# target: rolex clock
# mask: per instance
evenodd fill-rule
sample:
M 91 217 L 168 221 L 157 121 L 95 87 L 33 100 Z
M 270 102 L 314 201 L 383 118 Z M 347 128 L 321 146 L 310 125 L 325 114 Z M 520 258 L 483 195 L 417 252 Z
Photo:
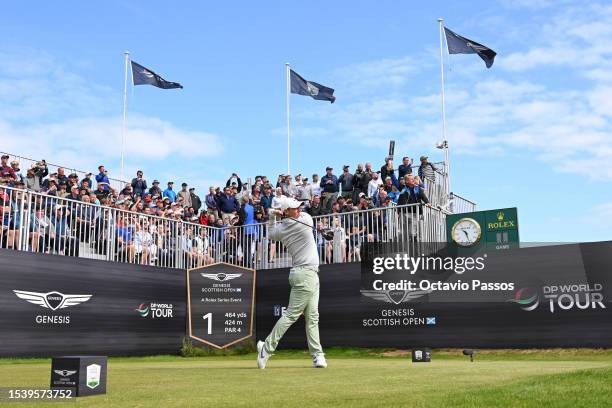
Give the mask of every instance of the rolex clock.
M 481 226 L 474 218 L 461 218 L 452 226 L 451 235 L 452 240 L 458 245 L 464 247 L 470 247 L 478 243 L 481 237 Z

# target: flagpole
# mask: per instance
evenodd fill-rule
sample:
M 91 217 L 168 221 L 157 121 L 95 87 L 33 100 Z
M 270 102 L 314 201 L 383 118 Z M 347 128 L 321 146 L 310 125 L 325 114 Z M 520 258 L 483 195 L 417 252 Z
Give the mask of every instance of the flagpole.
M 290 91 L 291 87 L 290 80 L 290 65 L 287 61 L 286 66 L 286 110 L 287 132 L 287 174 L 290 174 L 290 141 L 291 137 L 290 128 Z
M 127 98 L 128 76 L 129 54 L 129 50 L 124 52 L 125 60 L 125 69 L 124 84 L 123 107 L 123 120 L 122 124 L 121 145 L 121 162 L 120 179 L 123 180 L 124 178 L 124 154 L 125 140 L 127 117 Z
M 439 27 L 440 58 L 441 91 L 442 124 L 442 141 L 444 148 L 445 159 L 444 159 L 446 175 L 446 184 L 445 182 L 446 196 L 447 200 L 449 199 L 451 190 L 450 189 L 450 167 L 448 149 L 448 143 L 446 135 L 446 122 L 445 99 L 444 65 L 443 54 L 443 19 L 438 17 Z

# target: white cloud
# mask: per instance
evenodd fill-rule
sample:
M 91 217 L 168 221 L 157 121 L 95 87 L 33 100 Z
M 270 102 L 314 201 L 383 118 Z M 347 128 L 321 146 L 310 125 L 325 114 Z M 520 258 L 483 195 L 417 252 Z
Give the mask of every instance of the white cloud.
M 121 148 L 122 120 L 117 115 L 119 109 L 109 109 L 121 105 L 120 93 L 112 89 L 90 83 L 71 71 L 78 67 L 70 67 L 46 54 L 26 50 L 16 52 L 0 51 L 0 150 L 36 159 L 45 158 L 50 162 L 84 170 L 92 170 L 105 161 L 117 162 Z M 188 159 L 203 158 L 220 155 L 224 149 L 220 139 L 217 135 L 204 131 L 184 129 L 160 118 L 130 112 L 126 134 L 125 157 L 140 162 L 147 160 L 158 161 L 166 159 Z M 120 169 L 114 168 L 114 172 L 117 176 Z
M 571 172 L 592 179 L 612 181 L 612 87 L 609 82 L 612 76 L 605 67 L 612 67 L 612 5 L 588 4 L 557 9 L 547 23 L 540 26 L 525 25 L 534 41 L 527 43 L 524 50 L 507 56 L 502 52 L 491 70 L 484 70 L 479 64 L 479 71 L 453 69 L 447 83 L 447 135 L 454 153 L 475 155 L 490 154 L 503 154 L 504 147 L 530 155 L 560 172 Z M 377 77 L 388 89 L 382 88 L 364 98 L 362 94 L 357 98 L 347 97 L 332 110 L 313 108 L 303 117 L 320 118 L 333 136 L 368 146 L 384 146 L 390 138 L 410 146 L 412 152 L 431 152 L 435 141 L 440 140 L 440 96 L 437 89 L 409 93 L 404 91 L 410 79 L 438 73 L 433 70 L 401 70 L 386 77 L 385 70 L 397 65 L 386 59 L 349 66 L 337 71 L 354 73 L 350 83 L 358 87 L 361 73 L 366 83 Z M 548 76 L 548 70 L 563 66 L 566 73 Z M 355 66 L 372 67 L 364 70 L 353 70 Z M 474 55 L 474 65 L 480 62 Z M 539 6 L 549 6 L 541 1 Z

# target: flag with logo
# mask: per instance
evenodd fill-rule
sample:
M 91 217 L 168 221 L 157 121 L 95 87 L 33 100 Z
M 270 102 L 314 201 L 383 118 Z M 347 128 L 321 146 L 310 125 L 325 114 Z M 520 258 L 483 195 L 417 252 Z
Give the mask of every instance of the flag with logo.
M 180 83 L 167 81 L 159 75 L 153 71 L 131 60 L 133 83 L 135 85 L 152 85 L 163 89 L 167 89 L 184 88 Z
M 471 54 L 476 53 L 485 63 L 487 68 L 490 68 L 493 64 L 496 52 L 485 46 L 458 34 L 445 27 L 444 27 L 447 45 L 449 54 Z
M 311 96 L 313 99 L 329 101 L 333 104 L 336 99 L 337 98 L 333 95 L 334 89 L 321 85 L 315 82 L 306 80 L 294 71 L 290 69 L 290 85 L 291 93 L 302 95 Z

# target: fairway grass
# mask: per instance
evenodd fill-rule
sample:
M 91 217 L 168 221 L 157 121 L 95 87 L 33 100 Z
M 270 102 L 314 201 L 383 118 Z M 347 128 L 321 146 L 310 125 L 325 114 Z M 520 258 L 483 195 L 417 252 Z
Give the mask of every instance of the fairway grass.
M 350 352 L 336 351 L 328 355 L 329 369 L 312 369 L 310 359 L 302 353 L 280 353 L 272 358 L 264 371 L 256 368 L 255 355 L 222 357 L 186 358 L 169 356 L 109 359 L 107 395 L 79 398 L 76 406 L 136 407 L 307 407 L 590 407 L 609 407 L 612 401 L 612 357 L 609 352 L 583 354 L 588 358 L 580 359 L 580 353 L 569 353 L 565 360 L 562 353 L 525 353 L 515 360 L 512 353 L 477 354 L 474 364 L 450 352 L 433 353 L 433 362 L 414 364 L 406 357 L 383 357 L 373 354 L 352 357 Z M 0 385 L 4 387 L 49 387 L 50 360 L 0 360 Z M 9 406 L 41 406 L 37 404 L 18 403 Z M 74 406 L 73 402 L 53 405 Z

